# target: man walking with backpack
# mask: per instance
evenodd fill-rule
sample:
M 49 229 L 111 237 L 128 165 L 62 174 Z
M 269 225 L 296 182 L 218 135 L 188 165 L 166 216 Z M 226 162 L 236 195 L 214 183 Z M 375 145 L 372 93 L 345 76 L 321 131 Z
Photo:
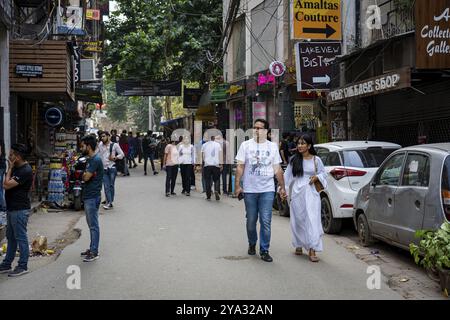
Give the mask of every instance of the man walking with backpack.
M 158 173 L 155 168 L 154 161 L 157 149 L 157 142 L 155 138 L 153 137 L 153 133 L 150 129 L 142 141 L 142 145 L 144 157 L 144 174 L 147 175 L 147 163 L 149 158 L 151 160 L 150 161 L 154 175 L 157 175 Z
M 97 153 L 100 157 L 102 161 L 104 169 L 103 182 L 106 199 L 106 204 L 102 207 L 106 210 L 113 209 L 113 205 L 115 192 L 115 180 L 117 175 L 116 160 L 122 160 L 125 156 L 119 145 L 110 141 L 110 134 L 106 131 L 101 134 L 101 141 L 97 148 Z

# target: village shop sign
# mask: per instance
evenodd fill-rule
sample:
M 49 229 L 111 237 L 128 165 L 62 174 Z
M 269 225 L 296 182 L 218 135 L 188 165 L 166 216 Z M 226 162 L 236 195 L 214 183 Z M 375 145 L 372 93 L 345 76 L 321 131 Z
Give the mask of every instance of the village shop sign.
M 385 74 L 381 76 L 376 77 L 341 88 L 332 91 L 328 94 L 327 99 L 328 104 L 332 104 L 354 98 L 360 98 L 374 95 L 409 87 L 411 86 L 411 75 L 410 68 L 405 68 Z
M 450 0 L 417 0 L 415 5 L 416 27 L 416 69 L 446 69 L 450 68 Z

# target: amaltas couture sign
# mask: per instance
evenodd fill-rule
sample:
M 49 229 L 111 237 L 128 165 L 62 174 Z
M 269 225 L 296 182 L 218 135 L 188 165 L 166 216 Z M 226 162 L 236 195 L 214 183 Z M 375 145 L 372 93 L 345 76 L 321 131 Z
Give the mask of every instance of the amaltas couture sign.
M 405 68 L 372 78 L 341 88 L 333 90 L 330 92 L 327 98 L 329 104 L 348 100 L 354 98 L 360 98 L 379 94 L 391 91 L 409 87 L 411 86 L 411 73 L 409 68 Z
M 416 69 L 446 69 L 450 68 L 450 0 L 416 0 L 415 10 L 416 22 Z

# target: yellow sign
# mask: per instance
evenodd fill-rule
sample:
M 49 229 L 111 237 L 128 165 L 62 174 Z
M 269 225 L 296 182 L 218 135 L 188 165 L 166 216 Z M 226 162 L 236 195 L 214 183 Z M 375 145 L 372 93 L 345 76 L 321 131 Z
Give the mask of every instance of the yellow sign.
M 293 0 L 292 21 L 292 35 L 293 39 L 329 40 L 342 40 L 341 17 L 341 0 Z
M 243 87 L 241 86 L 234 85 L 230 86 L 230 89 L 225 92 L 229 93 L 231 95 L 237 94 L 239 91 L 243 90 Z

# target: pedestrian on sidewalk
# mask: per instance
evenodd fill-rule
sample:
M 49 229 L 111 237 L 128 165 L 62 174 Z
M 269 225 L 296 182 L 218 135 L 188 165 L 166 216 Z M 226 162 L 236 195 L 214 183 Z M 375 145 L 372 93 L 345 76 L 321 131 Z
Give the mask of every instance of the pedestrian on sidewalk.
M 150 158 L 150 162 L 154 176 L 155 175 L 159 174 L 156 170 L 154 162 L 156 156 L 157 146 L 157 142 L 151 130 L 148 130 L 146 135 L 142 141 L 143 152 L 144 156 L 144 175 L 147 175 L 147 163 Z
M 28 273 L 29 245 L 27 231 L 27 226 L 31 203 L 29 195 L 32 185 L 33 175 L 31 167 L 25 159 L 28 152 L 27 146 L 20 144 L 14 144 L 11 148 L 10 154 L 8 160 L 8 168 L 3 185 L 5 191 L 5 195 L 7 214 L 7 226 L 6 235 L 8 243 L 6 257 L 0 265 L 0 273 L 9 273 L 8 276 L 13 277 L 19 276 Z M 11 267 L 17 251 L 19 247 L 20 256 L 18 264 L 12 272 Z
M 134 136 L 133 138 L 133 133 L 130 131 L 128 134 L 128 141 L 129 149 L 128 158 L 129 169 L 136 168 L 138 165 L 136 163 L 135 159 L 137 151 L 137 140 Z
M 228 153 L 230 149 L 230 145 L 228 141 L 226 141 L 223 137 L 223 135 L 217 135 L 215 141 L 219 143 L 221 146 L 223 153 L 223 167 L 221 175 L 222 179 L 222 190 L 224 195 L 229 195 L 229 193 L 231 189 L 228 183 L 228 179 L 229 175 L 231 172 L 231 166 L 232 165 L 227 162 L 228 157 Z
M 119 145 L 116 143 L 110 141 L 110 134 L 106 131 L 101 134 L 101 141 L 98 145 L 97 149 L 97 153 L 100 157 L 102 161 L 104 169 L 103 180 L 104 189 L 106 200 L 106 204 L 102 207 L 106 210 L 113 209 L 113 205 L 115 193 L 115 182 L 117 174 L 116 161 L 124 159 L 124 154 Z
M 186 196 L 190 196 L 191 186 L 191 182 L 193 167 L 195 164 L 195 152 L 194 147 L 191 143 L 190 135 L 186 135 L 178 146 L 179 157 L 179 161 L 181 170 L 182 180 L 182 185 L 183 187 L 182 194 L 185 194 Z
M 202 145 L 202 150 L 203 170 L 205 179 L 206 189 L 206 200 L 211 200 L 212 190 L 212 183 L 214 183 L 215 197 L 218 202 L 220 199 L 220 175 L 223 168 L 223 153 L 221 145 L 215 141 L 216 135 L 212 133 L 208 133 L 209 137 L 209 141 Z
M 177 147 L 177 143 L 178 139 L 174 135 L 171 139 L 171 143 L 167 145 L 164 152 L 163 167 L 166 171 L 166 180 L 165 187 L 166 197 L 170 197 L 170 195 L 177 195 L 174 191 L 177 177 L 178 173 L 179 163 L 179 155 Z
M 313 262 L 318 262 L 319 260 L 315 253 L 323 251 L 322 237 L 324 233 L 321 221 L 321 200 L 320 195 L 314 184 L 316 181 L 320 181 L 325 189 L 327 185 L 326 177 L 327 173 L 321 160 L 315 151 L 312 139 L 309 135 L 303 135 L 298 141 L 297 150 L 292 157 L 284 175 L 285 181 L 285 189 L 290 191 L 290 210 L 291 216 L 290 220 L 293 237 L 293 245 L 295 249 L 295 254 L 299 255 L 303 254 L 303 248 L 309 252 L 309 259 Z
M 160 161 L 161 171 L 163 168 L 164 164 L 165 150 L 168 144 L 168 143 L 167 139 L 163 136 L 159 136 L 158 149 L 158 153 Z
M 3 182 L 7 167 L 6 168 L 6 164 L 5 149 L 4 140 L 0 140 L 0 226 L 2 223 L 3 213 L 6 212 L 6 206 L 4 196 Z
M 139 132 L 136 133 L 137 145 L 138 150 L 137 153 L 138 159 L 138 163 L 142 163 L 142 161 L 144 157 L 143 148 L 143 144 L 142 144 L 144 136 Z
M 125 176 L 130 176 L 129 171 L 128 165 L 129 149 L 128 139 L 126 130 L 123 130 L 121 135 L 120 136 L 119 141 L 119 145 L 125 155 L 125 157 L 123 160 L 123 170 L 122 175 Z
M 239 149 L 236 159 L 238 163 L 236 172 L 235 185 L 235 194 L 239 199 L 242 192 L 244 196 L 247 222 L 246 223 L 247 233 L 249 245 L 248 255 L 256 255 L 256 244 L 258 239 L 257 232 L 257 221 L 259 216 L 260 226 L 260 253 L 262 261 L 272 262 L 273 260 L 269 253 L 271 233 L 272 208 L 275 195 L 275 190 L 274 175 L 280 183 L 281 187 L 279 191 L 281 196 L 285 196 L 286 192 L 284 186 L 283 172 L 280 165 L 282 161 L 279 154 L 278 145 L 267 140 L 267 133 L 269 129 L 268 121 L 261 119 L 257 119 L 254 123 L 254 138 L 247 141 L 243 142 Z M 241 180 L 242 176 L 243 187 L 241 187 Z
M 103 163 L 99 155 L 95 153 L 97 145 L 96 140 L 89 136 L 82 138 L 81 148 L 83 155 L 88 157 L 86 169 L 83 175 L 83 181 L 85 182 L 83 190 L 83 199 L 86 218 L 90 231 L 90 248 L 80 254 L 84 257 L 83 262 L 90 262 L 98 259 L 100 235 L 100 230 L 98 216 L 101 199 L 101 193 L 104 171 Z

